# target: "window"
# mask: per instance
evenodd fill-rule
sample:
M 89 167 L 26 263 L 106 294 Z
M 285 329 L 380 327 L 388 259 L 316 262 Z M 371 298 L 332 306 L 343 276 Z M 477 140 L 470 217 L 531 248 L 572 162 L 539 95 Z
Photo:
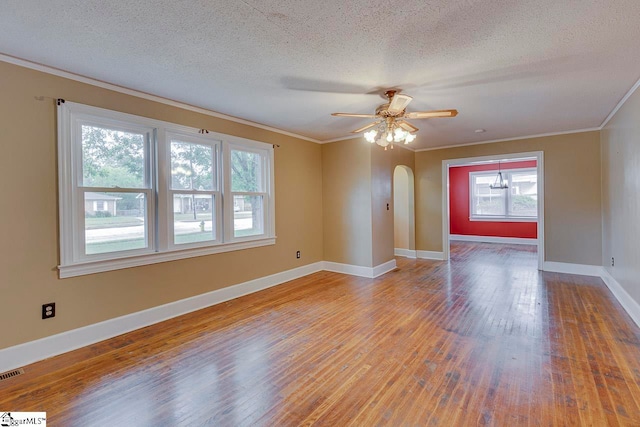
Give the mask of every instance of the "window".
M 517 169 L 513 170 L 502 171 L 504 180 L 508 185 L 508 189 L 491 189 L 490 186 L 495 182 L 497 172 L 470 172 L 470 215 L 472 220 L 512 220 L 533 221 L 537 220 L 537 169 Z
M 273 147 L 267 144 L 216 133 L 200 135 L 197 130 L 169 123 L 73 103 L 65 102 L 60 104 L 58 114 L 59 134 L 58 138 L 59 166 L 61 277 L 66 277 L 271 244 L 275 244 L 273 170 Z
M 168 192 L 170 202 L 172 246 L 188 245 L 195 246 L 199 243 L 221 243 L 220 225 L 218 220 L 221 216 L 219 210 L 221 203 L 221 194 L 218 187 L 218 163 L 220 141 L 211 141 L 207 139 L 184 135 L 168 134 L 171 178 Z
M 229 184 L 228 194 L 233 198 L 233 212 L 229 211 L 228 215 L 233 217 L 233 230 L 229 230 L 229 235 L 236 240 L 262 234 L 264 230 L 265 210 L 265 202 L 268 198 L 265 172 L 267 168 L 267 154 L 264 150 L 252 149 L 231 145 L 228 151 L 231 174 Z

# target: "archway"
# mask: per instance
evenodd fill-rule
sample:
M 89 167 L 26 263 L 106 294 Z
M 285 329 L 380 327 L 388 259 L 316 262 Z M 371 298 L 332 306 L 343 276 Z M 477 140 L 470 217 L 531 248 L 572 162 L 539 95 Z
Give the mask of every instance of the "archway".
M 395 167 L 393 175 L 394 221 L 394 255 L 401 256 L 416 258 L 415 242 L 414 174 L 411 168 L 403 165 L 399 165 Z

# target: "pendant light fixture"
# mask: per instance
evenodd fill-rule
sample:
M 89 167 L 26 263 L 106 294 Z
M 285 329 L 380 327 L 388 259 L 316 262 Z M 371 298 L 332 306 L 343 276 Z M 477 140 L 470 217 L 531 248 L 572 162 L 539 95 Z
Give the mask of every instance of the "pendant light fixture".
M 501 171 L 501 163 L 499 160 L 499 170 L 495 180 L 493 184 L 490 185 L 490 189 L 507 189 L 508 187 L 507 183 L 504 180 Z

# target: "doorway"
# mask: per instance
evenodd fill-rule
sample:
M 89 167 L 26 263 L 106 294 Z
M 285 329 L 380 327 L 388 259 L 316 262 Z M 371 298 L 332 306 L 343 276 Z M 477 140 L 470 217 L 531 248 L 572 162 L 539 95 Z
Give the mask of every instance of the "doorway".
M 399 165 L 394 168 L 393 179 L 394 233 L 394 255 L 412 258 L 416 258 L 415 242 L 414 177 L 413 171 L 408 167 L 403 165 Z
M 516 153 L 458 159 L 443 160 L 442 167 L 442 184 L 443 204 L 442 209 L 443 227 L 443 259 L 448 260 L 450 256 L 451 226 L 451 205 L 452 197 L 451 169 L 465 165 L 476 165 L 475 169 L 483 169 L 482 165 L 495 165 L 490 168 L 496 170 L 495 166 L 503 162 L 507 163 L 520 161 L 535 160 L 535 169 L 537 176 L 536 192 L 537 204 L 537 219 L 535 227 L 536 237 L 533 244 L 537 244 L 538 262 L 538 269 L 543 270 L 544 262 L 544 169 L 542 152 L 529 152 L 525 153 Z M 524 199 L 518 195 L 519 188 L 513 185 L 508 194 L 503 190 L 505 194 L 502 200 L 505 204 L 510 200 Z M 468 219 L 481 221 L 485 218 L 478 217 L 474 219 L 473 196 L 468 198 L 469 210 Z M 473 187 L 472 178 L 467 178 L 468 186 Z M 474 190 L 469 189 L 469 195 Z M 479 176 L 483 175 L 478 171 Z M 505 172 L 504 176 L 510 172 Z

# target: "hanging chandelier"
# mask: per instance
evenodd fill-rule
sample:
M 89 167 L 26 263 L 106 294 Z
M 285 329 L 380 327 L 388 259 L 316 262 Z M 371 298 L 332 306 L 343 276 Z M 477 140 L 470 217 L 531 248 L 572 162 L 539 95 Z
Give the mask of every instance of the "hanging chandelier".
M 503 178 L 503 176 L 501 172 L 501 163 L 499 160 L 499 170 L 495 180 L 493 184 L 490 185 L 490 189 L 505 189 L 509 188 L 507 183 Z
M 378 124 L 375 128 L 368 131 L 363 134 L 365 140 L 371 143 L 375 143 L 387 149 L 388 145 L 393 150 L 393 143 L 400 143 L 407 144 L 415 140 L 416 135 L 409 132 L 403 129 L 400 126 L 393 117 L 387 117 L 385 121 Z

